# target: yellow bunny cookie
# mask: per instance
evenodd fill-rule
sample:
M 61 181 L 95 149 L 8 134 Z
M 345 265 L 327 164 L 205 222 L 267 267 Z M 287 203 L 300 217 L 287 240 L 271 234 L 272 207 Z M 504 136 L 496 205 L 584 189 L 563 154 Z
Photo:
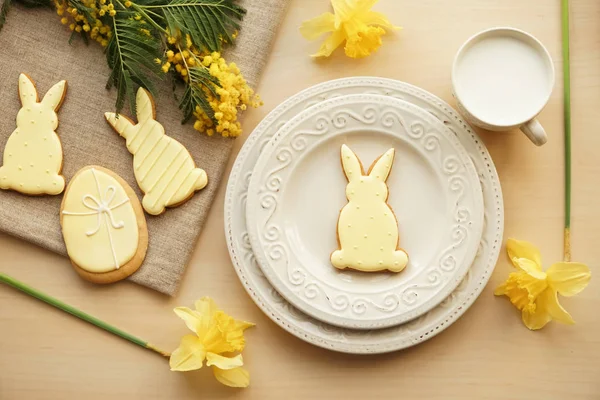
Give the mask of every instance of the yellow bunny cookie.
M 127 150 L 134 156 L 133 163 L 135 176 L 139 186 L 145 194 L 142 203 L 143 207 L 149 214 L 158 215 L 165 211 L 165 207 L 176 206 L 186 201 L 197 191 L 205 187 L 207 183 L 207 176 L 204 170 L 196 167 L 190 154 L 186 148 L 176 140 L 166 135 L 164 127 L 155 120 L 155 111 L 153 101 L 150 94 L 140 87 L 136 95 L 138 124 L 135 124 L 124 116 L 109 112 L 105 113 L 105 117 L 109 123 L 126 141 Z
M 337 229 L 340 248 L 331 254 L 331 261 L 334 267 L 341 269 L 349 268 L 367 272 L 387 270 L 394 272 L 400 272 L 405 268 L 408 262 L 408 256 L 406 252 L 398 248 L 399 237 L 396 217 L 390 207 L 386 202 L 388 197 L 388 188 L 386 182 L 392 167 L 394 159 L 394 148 L 390 149 L 374 162 L 367 175 L 364 175 L 363 168 L 359 160 L 349 147 L 343 145 L 341 151 L 341 157 L 343 169 L 348 181 L 346 189 L 346 196 L 349 203 L 342 208 L 339 216 Z
M 63 157 L 61 143 L 55 131 L 58 126 L 58 117 L 56 113 L 61 105 L 68 85 L 64 80 L 57 83 L 49 90 L 40 103 L 35 86 L 31 79 L 25 74 L 19 74 L 19 97 L 23 106 L 18 113 L 16 121 L 17 126 L 8 139 L 3 153 L 3 164 L 0 168 L 0 189 L 11 189 L 25 194 L 36 195 L 48 194 L 53 195 L 61 193 L 65 186 L 65 179 L 60 174 L 62 167 Z

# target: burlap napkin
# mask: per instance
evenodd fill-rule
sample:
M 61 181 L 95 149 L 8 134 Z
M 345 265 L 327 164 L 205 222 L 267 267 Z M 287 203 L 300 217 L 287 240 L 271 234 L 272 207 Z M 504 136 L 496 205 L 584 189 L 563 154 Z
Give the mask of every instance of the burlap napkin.
M 92 164 L 100 165 L 115 171 L 134 188 L 141 199 L 141 194 L 133 175 L 132 158 L 125 146 L 125 141 L 110 128 L 103 117 L 104 111 L 113 111 L 116 92 L 104 89 L 109 72 L 102 49 L 94 43 L 86 46 L 78 39 L 70 47 L 67 42 L 70 32 L 61 25 L 58 16 L 49 9 L 28 9 L 14 5 L 0 36 L 0 155 L 15 125 L 15 119 L 20 106 L 17 94 L 19 72 L 25 72 L 35 81 L 41 98 L 53 84 L 63 79 L 68 80 L 68 89 L 65 101 L 58 114 L 60 125 L 57 132 L 62 142 L 64 155 L 63 175 L 69 180 L 81 167 Z M 181 207 L 167 210 L 163 215 L 156 217 L 147 215 L 150 243 L 144 265 L 130 279 L 135 282 L 170 295 L 175 293 L 189 257 L 193 249 L 223 175 L 232 147 L 232 140 L 215 137 L 209 138 L 193 130 L 191 125 L 180 125 L 181 114 L 171 90 L 169 81 L 165 81 L 156 100 L 157 120 L 164 125 L 169 135 L 177 139 L 189 149 L 198 166 L 206 170 L 210 184 Z M 34 197 L 0 189 L 0 230 L 66 256 L 66 251 L 59 225 L 59 207 L 63 195 Z M 236 47 L 229 50 L 227 60 L 236 62 L 251 85 L 256 85 L 266 60 L 279 23 L 283 16 L 288 0 L 248 0 L 239 2 L 248 9 Z

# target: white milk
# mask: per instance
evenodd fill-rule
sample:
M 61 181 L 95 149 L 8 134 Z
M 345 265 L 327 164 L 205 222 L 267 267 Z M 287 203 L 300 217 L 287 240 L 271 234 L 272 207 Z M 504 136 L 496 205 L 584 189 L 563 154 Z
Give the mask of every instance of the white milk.
M 552 71 L 544 55 L 539 50 L 522 40 L 504 35 L 483 38 L 465 51 L 455 66 L 455 86 L 456 93 L 467 110 L 481 120 L 491 124 L 506 126 L 522 123 L 539 112 L 545 104 L 552 89 Z

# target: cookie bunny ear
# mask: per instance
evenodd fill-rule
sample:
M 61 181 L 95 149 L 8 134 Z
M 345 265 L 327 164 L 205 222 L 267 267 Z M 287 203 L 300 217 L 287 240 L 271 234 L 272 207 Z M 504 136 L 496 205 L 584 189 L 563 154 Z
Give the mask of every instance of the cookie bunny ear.
M 341 149 L 341 157 L 343 169 L 346 176 L 349 182 L 357 180 L 363 175 L 362 165 L 356 155 L 349 147 L 344 144 Z
M 144 89 L 140 87 L 137 92 L 136 99 L 136 112 L 138 123 L 148 120 L 155 120 L 155 113 L 153 101 L 152 97 L 149 92 Z
M 55 111 L 58 111 L 62 103 L 65 93 L 67 89 L 67 83 L 64 79 L 51 87 L 48 91 L 44 96 L 41 103 L 50 107 Z
M 112 112 L 107 112 L 104 114 L 107 121 L 120 136 L 127 138 L 130 129 L 134 127 L 134 124 L 127 118 L 121 115 L 118 115 Z
M 387 151 L 378 159 L 376 161 L 369 172 L 369 177 L 374 177 L 378 180 L 385 182 L 387 179 L 391 170 L 394 159 L 395 151 L 396 149 L 392 148 Z
M 19 79 L 19 95 L 21 102 L 22 106 L 30 105 L 38 102 L 37 91 L 33 82 L 28 76 L 24 74 L 20 74 Z

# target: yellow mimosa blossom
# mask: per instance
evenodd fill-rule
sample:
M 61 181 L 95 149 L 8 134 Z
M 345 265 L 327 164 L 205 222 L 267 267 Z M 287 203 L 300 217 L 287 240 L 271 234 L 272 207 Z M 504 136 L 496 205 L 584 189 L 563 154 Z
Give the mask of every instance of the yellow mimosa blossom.
M 523 323 L 531 330 L 540 329 L 552 320 L 568 324 L 574 324 L 572 317 L 558 302 L 557 293 L 567 297 L 576 295 L 586 287 L 591 278 L 591 272 L 585 264 L 573 262 L 560 262 L 552 265 L 544 272 L 542 268 L 540 251 L 532 243 L 510 239 L 506 242 L 508 255 L 513 265 L 520 270 L 510 274 L 507 281 L 501 285 L 493 293 L 498 296 L 505 295 L 510 299 L 511 303 L 521 311 Z
M 89 33 L 90 38 L 96 41 L 106 47 L 108 40 L 112 34 L 111 27 L 105 24 L 99 19 L 107 13 L 108 7 L 104 5 L 105 9 L 98 9 L 97 4 L 97 0 L 81 0 L 82 4 L 89 9 L 85 15 L 76 8 L 68 6 L 67 0 L 53 0 L 56 7 L 58 15 L 62 16 L 61 23 L 69 26 L 70 31 Z M 94 20 L 88 20 L 88 15 Z M 103 4 L 104 0 L 99 3 Z
M 197 104 L 193 113 L 196 120 L 193 125 L 194 129 L 211 136 L 217 133 L 224 137 L 238 137 L 242 132 L 242 127 L 238 119 L 240 111 L 245 110 L 249 107 L 260 107 L 263 103 L 259 96 L 249 87 L 240 70 L 235 63 L 227 63 L 220 52 L 209 52 L 194 45 L 189 35 L 182 36 L 178 34 L 174 37 L 167 36 L 168 47 L 165 53 L 167 63 L 163 65 L 163 72 L 175 71 L 184 82 L 189 82 L 192 67 L 198 67 L 205 68 L 208 73 L 218 81 L 218 86 L 202 87 L 208 104 L 215 115 L 209 115 Z
M 218 309 L 212 298 L 205 297 L 195 302 L 195 310 L 184 307 L 178 307 L 173 310 L 179 317 L 183 319 L 187 326 L 194 334 L 187 335 L 182 338 L 180 345 L 172 354 L 170 358 L 170 367 L 172 371 L 188 371 L 200 369 L 206 360 L 206 366 L 211 366 L 216 379 L 225 385 L 233 387 L 247 387 L 249 383 L 249 372 L 243 368 L 243 360 L 241 354 L 229 357 L 231 353 L 242 351 L 245 345 L 244 330 L 255 325 L 251 323 L 237 320 Z
M 384 14 L 370 10 L 379 0 L 331 0 L 334 13 L 327 12 L 313 19 L 303 22 L 300 28 L 301 34 L 308 40 L 315 40 L 327 32 L 331 34 L 312 57 L 327 57 L 345 41 L 345 54 L 352 58 L 360 58 L 365 57 L 376 51 L 382 44 L 381 36 L 386 33 L 384 29 L 395 30 L 401 28 L 393 26 Z

